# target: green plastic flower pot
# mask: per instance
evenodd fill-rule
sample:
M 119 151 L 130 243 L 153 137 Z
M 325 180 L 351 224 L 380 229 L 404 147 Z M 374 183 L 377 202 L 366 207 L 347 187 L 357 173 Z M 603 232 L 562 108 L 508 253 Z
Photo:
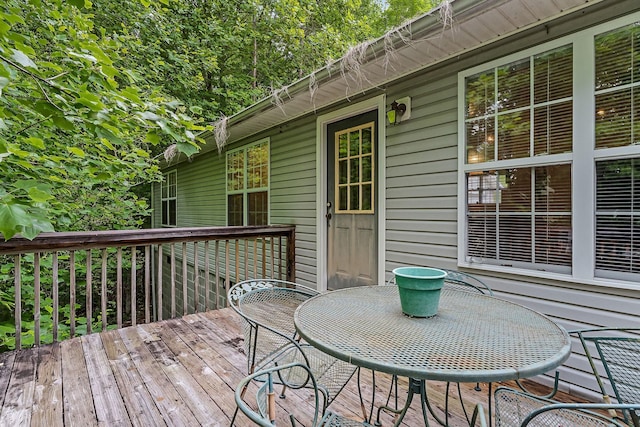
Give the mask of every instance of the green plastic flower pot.
M 422 267 L 401 267 L 393 270 L 399 293 L 402 311 L 406 315 L 412 317 L 431 317 L 437 314 L 441 290 L 444 284 L 444 279 L 447 274 L 445 271 L 434 268 Z

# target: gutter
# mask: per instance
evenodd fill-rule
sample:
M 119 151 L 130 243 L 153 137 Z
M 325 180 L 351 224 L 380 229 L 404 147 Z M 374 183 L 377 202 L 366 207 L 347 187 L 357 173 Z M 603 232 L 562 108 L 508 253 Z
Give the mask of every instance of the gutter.
M 367 48 L 367 53 L 364 59 L 363 65 L 378 58 L 380 53 L 385 51 L 385 40 L 389 35 L 398 34 L 393 37 L 391 45 L 393 49 L 406 45 L 405 39 L 413 40 L 424 38 L 428 35 L 442 31 L 443 27 L 439 12 L 445 2 L 444 0 L 440 5 L 404 25 L 391 30 L 384 35 L 371 42 Z M 340 64 L 344 56 L 331 64 L 317 70 L 285 87 L 290 98 L 309 89 L 309 80 L 313 74 L 319 86 L 337 77 L 342 77 Z M 276 107 L 272 102 L 272 97 L 266 97 L 256 103 L 242 110 L 228 118 L 227 129 L 262 112 Z M 449 3 L 454 7 L 453 18 L 463 16 L 469 12 L 474 10 L 482 4 L 486 7 L 493 7 L 508 0 L 450 0 Z M 211 137 L 215 134 L 209 130 L 200 135 L 204 140 Z M 296 117 L 287 117 L 287 121 L 292 119 Z M 470 13 L 467 19 L 474 15 Z

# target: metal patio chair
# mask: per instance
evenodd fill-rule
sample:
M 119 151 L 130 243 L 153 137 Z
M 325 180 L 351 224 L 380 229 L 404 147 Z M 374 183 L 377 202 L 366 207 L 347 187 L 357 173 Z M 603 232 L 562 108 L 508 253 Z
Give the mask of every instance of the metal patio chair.
M 263 370 L 257 371 L 243 379 L 235 390 L 235 399 L 238 409 L 256 424 L 265 427 L 275 426 L 277 418 L 283 419 L 283 417 L 277 417 L 281 404 L 276 403 L 274 385 L 282 385 L 292 389 L 308 388 L 312 390 L 313 400 L 313 410 L 307 415 L 312 418 L 311 427 L 362 427 L 368 424 L 341 416 L 331 411 L 321 412 L 319 387 L 311 371 L 304 363 L 290 363 L 290 364 L 274 366 Z M 244 396 L 247 388 L 257 386 L 255 401 L 249 402 Z M 289 412 L 288 417 L 292 427 L 300 425 L 293 413 Z M 304 409 L 298 405 L 297 411 L 304 413 Z
M 607 417 L 594 411 L 613 408 L 639 408 L 639 405 L 596 404 L 582 403 L 562 403 L 542 397 L 537 396 L 518 390 L 506 387 L 498 387 L 494 393 L 495 409 L 495 427 L 524 427 L 528 426 L 545 427 L 595 427 L 626 426 L 618 421 Z M 482 405 L 477 405 L 472 418 L 470 425 L 474 426 L 479 425 L 483 427 L 488 426 Z
M 317 384 L 317 388 L 323 395 L 322 414 L 356 372 L 357 367 L 337 359 L 301 341 L 295 329 L 293 315 L 299 304 L 317 294 L 316 290 L 295 283 L 271 279 L 256 279 L 237 283 L 228 290 L 228 300 L 230 305 L 243 319 L 244 348 L 247 356 L 247 369 L 249 374 L 279 365 L 296 362 L 306 365 L 311 371 Z M 285 383 L 280 397 L 284 397 L 287 383 Z M 302 384 L 310 385 L 303 380 Z
M 443 289 L 451 289 L 488 295 L 493 296 L 493 290 L 481 280 L 470 274 L 454 270 L 435 267 L 446 272 L 447 276 L 445 277 Z M 448 414 L 449 396 L 450 383 L 447 381 L 446 389 L 445 410 L 445 414 Z M 462 404 L 462 393 L 460 384 L 458 382 L 457 387 L 459 400 Z M 397 378 L 392 379 L 392 387 L 396 386 L 396 397 L 397 395 Z M 393 276 L 386 284 L 395 284 L 395 279 Z M 463 404 L 462 408 L 466 418 L 469 419 L 466 409 Z M 479 383 L 476 383 L 475 391 L 481 391 Z M 491 396 L 491 384 L 489 384 L 489 396 Z M 389 397 L 390 397 L 392 392 L 390 389 Z
M 612 403 L 609 390 L 613 391 L 613 397 L 618 403 L 629 404 L 640 403 L 640 328 L 606 328 L 585 329 L 571 332 L 579 337 L 599 387 L 602 393 L 604 403 Z M 621 419 L 626 423 L 636 427 L 640 427 L 640 410 L 633 411 L 623 410 Z M 606 386 L 601 377 L 600 370 L 596 367 L 599 362 L 610 384 L 610 389 Z M 611 411 L 611 416 L 620 417 L 618 413 Z

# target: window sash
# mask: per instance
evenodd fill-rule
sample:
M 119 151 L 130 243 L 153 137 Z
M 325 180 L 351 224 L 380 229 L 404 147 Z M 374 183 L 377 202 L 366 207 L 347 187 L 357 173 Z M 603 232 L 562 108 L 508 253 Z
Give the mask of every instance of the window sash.
M 161 184 L 161 225 L 164 226 L 173 227 L 177 226 L 177 171 L 173 170 L 164 174 L 164 178 Z
M 227 185 L 227 225 L 267 225 L 269 221 L 269 197 L 270 169 L 269 164 L 270 158 L 269 141 L 265 140 L 227 153 L 226 173 Z
M 640 209 L 627 212 L 617 211 L 617 222 L 611 223 L 612 212 L 596 209 L 597 201 L 608 190 L 598 189 L 598 164 L 603 162 L 626 161 L 640 161 L 640 81 L 640 32 L 640 13 L 635 13 L 585 30 L 460 73 L 459 78 L 459 110 L 460 118 L 458 224 L 459 230 L 458 265 L 530 275 L 537 270 L 551 271 L 532 275 L 565 280 L 616 286 L 625 280 L 634 283 L 621 285 L 637 287 L 640 276 L 635 260 L 636 219 L 640 217 Z M 572 182 L 571 212 L 563 214 L 558 220 L 570 217 L 570 233 L 563 239 L 572 243 L 572 247 L 563 249 L 563 253 L 569 253 L 572 269 L 548 269 L 546 264 L 514 262 L 507 267 L 498 261 L 466 256 L 468 248 L 478 251 L 477 241 L 470 240 L 467 231 L 467 200 L 478 201 L 480 191 L 492 191 L 489 185 L 468 185 L 467 176 L 506 168 L 551 166 L 570 163 Z M 485 75 L 484 85 L 491 78 L 495 83 L 495 73 L 486 72 L 518 61 L 525 57 L 531 57 L 568 45 L 574 46 L 572 95 L 532 107 L 523 106 L 500 110 L 489 102 L 474 104 L 471 110 L 467 101 L 466 82 L 469 77 Z M 602 69 L 596 50 L 599 35 L 611 32 L 632 25 L 636 32 L 632 37 L 619 37 L 633 45 L 633 55 L 626 55 L 624 59 L 629 65 L 621 68 L 624 73 L 632 69 L 624 79 L 616 77 L 615 84 L 604 84 L 602 76 L 597 75 Z M 534 125 L 529 128 L 532 135 L 531 151 L 533 155 L 503 159 L 499 158 L 499 131 L 497 127 L 499 116 L 527 110 L 531 111 Z M 549 128 L 548 137 L 557 143 L 559 136 L 572 134 L 571 152 L 566 149 L 567 140 L 563 140 L 564 148 L 550 152 L 546 141 L 537 137 L 546 135 L 535 124 L 560 115 L 566 116 L 560 123 L 571 117 L 570 126 Z M 609 256 L 609 266 L 597 259 L 604 242 L 603 231 L 614 231 L 624 229 L 624 238 L 609 248 L 617 257 Z M 617 115 L 608 122 L 609 129 L 602 125 L 602 108 L 615 106 Z M 496 96 L 496 86 L 486 85 L 487 97 Z M 478 222 L 482 218 L 493 221 L 494 217 L 487 214 L 483 217 L 476 215 L 474 221 Z M 472 151 L 473 145 L 485 144 L 485 150 Z M 482 226 L 498 230 L 499 224 L 494 222 Z M 552 239 L 561 240 L 566 233 L 551 234 Z M 500 251 L 488 244 L 487 250 Z M 572 109 L 562 104 L 571 103 Z M 476 137 L 475 141 L 470 140 L 469 135 Z M 539 103 L 534 95 L 533 104 Z

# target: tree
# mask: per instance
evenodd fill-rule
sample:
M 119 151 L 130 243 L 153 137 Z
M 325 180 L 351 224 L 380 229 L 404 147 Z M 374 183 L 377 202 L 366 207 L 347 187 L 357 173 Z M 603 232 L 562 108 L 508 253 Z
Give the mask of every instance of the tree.
M 159 176 L 156 161 L 149 156 L 149 146 L 174 144 L 185 154 L 192 155 L 198 148 L 194 134 L 205 128 L 196 125 L 178 102 L 146 85 L 141 88 L 136 73 L 119 66 L 123 45 L 121 41 L 94 30 L 89 1 L 77 0 L 24 1 L 6 0 L 0 8 L 0 173 L 4 181 L 0 191 L 0 231 L 6 240 L 18 233 L 31 239 L 41 231 L 130 227 L 139 224 L 140 218 L 147 213 L 147 201 L 137 199 L 129 190 L 137 184 L 157 180 Z M 105 205 L 119 208 L 105 210 Z

